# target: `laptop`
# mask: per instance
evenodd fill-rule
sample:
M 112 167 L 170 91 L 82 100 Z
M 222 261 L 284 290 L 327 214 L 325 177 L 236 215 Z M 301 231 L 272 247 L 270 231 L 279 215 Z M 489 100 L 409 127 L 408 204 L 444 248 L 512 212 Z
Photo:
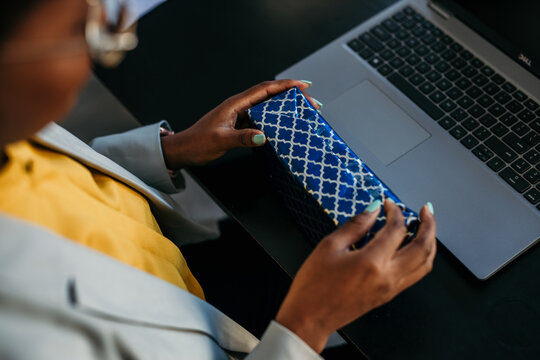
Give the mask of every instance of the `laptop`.
M 428 200 L 434 204 L 438 225 L 438 239 L 479 279 L 486 279 L 536 243 L 540 237 L 540 44 L 536 17 L 540 12 L 540 2 L 530 1 L 407 0 L 400 1 L 371 18 L 278 75 L 277 78 L 310 79 L 314 84 L 309 93 L 325 104 L 322 110 L 324 117 L 349 146 L 409 207 L 418 209 Z

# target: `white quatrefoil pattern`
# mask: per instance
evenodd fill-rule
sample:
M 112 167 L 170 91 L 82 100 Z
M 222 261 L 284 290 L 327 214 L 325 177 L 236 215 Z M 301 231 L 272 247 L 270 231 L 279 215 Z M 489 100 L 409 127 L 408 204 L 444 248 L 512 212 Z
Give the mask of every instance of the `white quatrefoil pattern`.
M 417 214 L 405 206 L 397 197 L 350 149 L 306 99 L 297 87 L 279 95 L 248 110 L 248 114 L 257 127 L 262 130 L 281 161 L 299 181 L 310 195 L 315 198 L 325 212 L 333 221 L 336 226 L 343 224 L 351 217 L 364 211 L 367 206 L 376 199 L 383 200 L 388 197 L 398 204 L 402 210 L 406 226 L 413 231 L 418 221 Z M 385 224 L 385 215 L 383 210 L 371 231 L 372 235 Z

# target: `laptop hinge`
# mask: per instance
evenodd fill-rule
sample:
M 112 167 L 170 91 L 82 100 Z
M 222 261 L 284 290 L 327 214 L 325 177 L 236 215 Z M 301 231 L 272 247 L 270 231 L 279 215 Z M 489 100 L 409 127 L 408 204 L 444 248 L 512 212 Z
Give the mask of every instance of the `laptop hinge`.
M 431 9 L 445 20 L 449 20 L 450 19 L 452 15 L 447 9 L 431 0 L 428 0 L 427 3 L 428 7 L 431 8 Z

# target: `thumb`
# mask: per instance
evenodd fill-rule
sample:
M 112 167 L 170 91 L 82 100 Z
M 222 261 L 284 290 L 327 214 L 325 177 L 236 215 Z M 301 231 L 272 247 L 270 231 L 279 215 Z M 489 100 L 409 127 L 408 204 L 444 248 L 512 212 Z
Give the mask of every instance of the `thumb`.
M 230 137 L 228 143 L 230 149 L 245 147 L 256 147 L 261 146 L 265 144 L 266 140 L 264 133 L 259 130 L 255 129 L 241 129 L 239 130 L 235 129 L 230 132 Z

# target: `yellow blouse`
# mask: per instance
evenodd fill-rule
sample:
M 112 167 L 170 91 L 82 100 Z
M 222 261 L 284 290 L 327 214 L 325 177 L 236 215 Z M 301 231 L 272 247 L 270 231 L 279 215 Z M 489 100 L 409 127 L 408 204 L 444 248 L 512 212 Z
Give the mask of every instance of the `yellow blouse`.
M 25 140 L 6 147 L 7 162 L 0 170 L 0 211 L 41 225 L 65 237 L 101 252 L 132 266 L 147 272 L 182 288 L 203 299 L 204 294 L 199 284 L 190 271 L 184 258 L 177 246 L 163 236 L 146 199 L 135 190 L 108 176 L 87 167 L 66 155 L 30 143 Z

